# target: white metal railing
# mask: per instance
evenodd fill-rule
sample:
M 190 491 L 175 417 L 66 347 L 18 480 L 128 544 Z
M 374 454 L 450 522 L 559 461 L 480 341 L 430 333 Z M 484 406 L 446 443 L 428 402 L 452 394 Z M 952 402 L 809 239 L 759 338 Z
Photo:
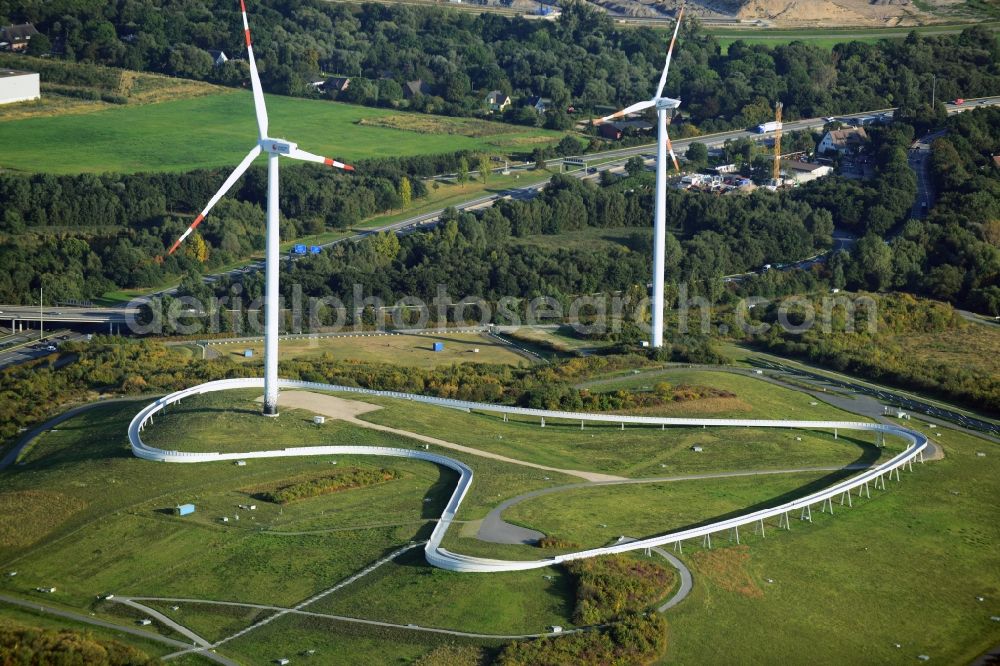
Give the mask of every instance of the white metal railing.
M 444 569 L 463 572 L 489 572 L 533 569 L 571 560 L 649 548 L 704 537 L 782 515 L 787 522 L 789 512 L 808 509 L 814 504 L 829 503 L 832 511 L 832 500 L 868 484 L 884 483 L 884 477 L 913 461 L 929 444 L 924 434 L 897 425 L 864 422 L 737 419 L 694 419 L 553 411 L 466 401 L 405 393 L 293 380 L 279 380 L 279 388 L 343 392 L 400 399 L 453 408 L 563 420 L 623 424 L 734 427 L 762 427 L 867 431 L 897 436 L 910 443 L 905 450 L 888 460 L 814 493 L 780 505 L 689 529 L 621 544 L 560 555 L 540 560 L 518 561 L 501 560 L 464 555 L 441 548 L 441 543 L 473 480 L 473 470 L 463 463 L 442 455 L 425 451 L 371 446 L 316 446 L 236 453 L 164 451 L 144 444 L 140 432 L 154 415 L 165 407 L 194 395 L 225 390 L 263 387 L 263 378 L 243 378 L 212 381 L 164 396 L 146 406 L 134 417 L 129 426 L 129 438 L 134 455 L 147 460 L 178 463 L 187 463 L 257 458 L 332 455 L 369 455 L 408 458 L 431 462 L 459 472 L 458 483 L 425 547 L 427 562 Z

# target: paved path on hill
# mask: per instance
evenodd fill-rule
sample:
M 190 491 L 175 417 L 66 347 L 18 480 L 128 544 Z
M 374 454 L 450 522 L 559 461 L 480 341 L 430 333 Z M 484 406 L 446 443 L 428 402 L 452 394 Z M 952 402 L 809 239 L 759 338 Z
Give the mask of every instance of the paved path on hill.
M 125 633 L 148 640 L 165 644 L 174 647 L 187 648 L 191 646 L 181 641 L 139 629 L 118 624 L 93 617 L 36 602 L 0 594 L 0 602 L 49 615 Z M 208 659 L 226 666 L 241 666 L 236 662 L 212 652 L 200 652 L 201 655 Z

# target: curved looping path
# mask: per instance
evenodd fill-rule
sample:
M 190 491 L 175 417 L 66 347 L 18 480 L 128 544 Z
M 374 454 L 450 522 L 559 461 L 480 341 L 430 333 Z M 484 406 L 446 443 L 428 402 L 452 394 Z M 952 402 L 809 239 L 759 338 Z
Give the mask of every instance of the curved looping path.
M 788 514 L 796 510 L 809 511 L 813 504 L 831 504 L 836 497 L 842 499 L 856 489 L 885 488 L 886 477 L 899 479 L 899 468 L 912 464 L 915 458 L 922 460 L 929 441 L 923 434 L 894 424 L 830 421 L 679 418 L 564 412 L 496 405 L 394 392 L 292 380 L 279 380 L 280 388 L 341 392 L 386 397 L 460 409 L 557 419 L 623 424 L 674 426 L 758 427 L 870 431 L 880 438 L 890 434 L 908 441 L 906 449 L 889 460 L 809 495 L 771 508 L 755 511 L 713 523 L 658 536 L 536 560 L 514 561 L 477 557 L 455 553 L 441 547 L 442 541 L 473 480 L 473 470 L 462 462 L 427 451 L 361 446 L 319 446 L 239 453 L 167 451 L 148 446 L 142 441 L 141 432 L 154 415 L 168 405 L 192 396 L 217 391 L 263 387 L 263 378 L 245 378 L 209 382 L 165 396 L 148 405 L 135 416 L 129 426 L 129 437 L 133 453 L 143 459 L 164 462 L 200 462 L 256 458 L 337 455 L 374 455 L 426 460 L 459 472 L 459 481 L 425 547 L 425 557 L 430 564 L 447 570 L 463 572 L 491 572 L 536 569 L 571 560 L 652 548 L 705 536 L 778 517 L 788 520 Z

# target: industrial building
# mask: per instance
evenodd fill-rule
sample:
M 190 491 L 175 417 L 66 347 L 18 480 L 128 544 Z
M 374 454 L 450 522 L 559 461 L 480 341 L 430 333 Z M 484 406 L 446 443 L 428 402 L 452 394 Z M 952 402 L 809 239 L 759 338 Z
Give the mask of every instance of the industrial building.
M 0 69 L 0 104 L 4 104 L 32 100 L 40 98 L 40 79 L 38 73 L 29 72 L 6 69 Z
M 792 180 L 796 184 L 800 184 L 814 180 L 830 174 L 834 171 L 831 166 L 790 160 L 782 163 L 782 168 L 788 178 Z

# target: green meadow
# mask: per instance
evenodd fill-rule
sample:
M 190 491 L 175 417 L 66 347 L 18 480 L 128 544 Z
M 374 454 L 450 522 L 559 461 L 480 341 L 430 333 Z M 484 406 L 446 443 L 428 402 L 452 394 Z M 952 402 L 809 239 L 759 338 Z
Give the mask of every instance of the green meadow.
M 89 113 L 27 118 L 0 122 L 0 145 L 7 147 L 0 159 L 0 168 L 30 172 L 63 173 L 95 172 L 188 171 L 201 168 L 234 167 L 254 145 L 257 133 L 251 94 L 245 91 L 228 91 L 217 94 L 144 105 L 110 108 Z M 536 146 L 559 140 L 561 133 L 463 118 L 449 118 L 321 101 L 268 95 L 266 101 L 270 121 L 269 134 L 298 142 L 304 150 L 350 162 L 370 158 L 407 156 L 468 150 L 494 153 L 529 152 Z

